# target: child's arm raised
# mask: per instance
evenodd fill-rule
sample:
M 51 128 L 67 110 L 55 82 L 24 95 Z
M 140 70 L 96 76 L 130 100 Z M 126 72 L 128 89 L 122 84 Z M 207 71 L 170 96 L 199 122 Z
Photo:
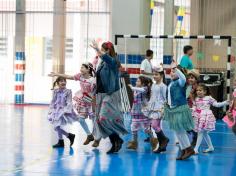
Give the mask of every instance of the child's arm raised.
M 224 106 L 229 105 L 229 101 L 217 102 L 214 98 L 210 97 L 210 102 L 212 106 L 219 108 Z
M 186 78 L 184 74 L 177 68 L 177 64 L 176 61 L 173 60 L 172 64 L 171 62 L 171 68 L 175 70 L 175 72 L 179 79 L 178 80 L 179 85 L 182 87 L 184 87 L 186 83 Z
M 225 106 L 229 104 L 228 101 L 223 101 L 225 102 L 215 102 L 212 104 L 214 107 L 218 107 L 219 108 Z
M 145 92 L 147 90 L 143 87 L 133 87 L 130 83 L 129 86 L 132 90 L 133 91 L 141 92 Z
M 74 76 L 63 74 L 51 72 L 51 73 L 47 75 L 50 77 L 58 77 L 58 76 L 62 77 L 66 79 L 73 80 L 75 80 Z
M 180 86 L 183 87 L 185 86 L 186 82 L 186 78 L 184 74 L 178 69 L 176 67 L 175 71 L 176 69 L 176 74 L 177 74 L 179 78 L 178 81 Z

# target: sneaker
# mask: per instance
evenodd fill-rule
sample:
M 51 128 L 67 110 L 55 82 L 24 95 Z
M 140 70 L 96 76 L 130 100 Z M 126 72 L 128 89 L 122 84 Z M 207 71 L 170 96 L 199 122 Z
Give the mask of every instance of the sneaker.
M 150 137 L 146 137 L 148 138 L 144 139 L 144 142 L 149 143 L 150 141 Z
M 204 149 L 203 153 L 210 153 L 214 151 L 214 148 L 209 148 L 205 150 Z

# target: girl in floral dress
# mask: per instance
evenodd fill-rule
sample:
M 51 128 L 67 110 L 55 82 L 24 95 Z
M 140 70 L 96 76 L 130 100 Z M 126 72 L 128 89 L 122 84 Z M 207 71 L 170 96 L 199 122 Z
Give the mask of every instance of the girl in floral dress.
M 198 132 L 198 136 L 196 145 L 194 149 L 196 155 L 197 153 L 198 155 L 198 150 L 202 141 L 203 137 L 206 141 L 209 148 L 203 151 L 205 153 L 214 151 L 214 148 L 212 144 L 211 139 L 208 133 L 211 131 L 215 130 L 215 126 L 216 120 L 214 116 L 212 111 L 210 110 L 210 106 L 218 107 L 222 107 L 228 104 L 228 102 L 226 101 L 219 103 L 213 98 L 210 96 L 210 92 L 208 87 L 207 86 L 203 84 L 199 84 L 197 88 L 196 93 L 197 94 L 195 99 L 193 102 L 193 115 L 195 123 L 195 131 Z

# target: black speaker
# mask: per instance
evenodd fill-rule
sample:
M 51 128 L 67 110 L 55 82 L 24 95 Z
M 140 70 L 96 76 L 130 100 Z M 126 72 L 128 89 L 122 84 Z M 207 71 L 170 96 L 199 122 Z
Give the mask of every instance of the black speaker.
M 211 96 L 219 102 L 222 102 L 224 99 L 224 73 L 213 73 L 207 72 L 205 73 L 201 73 L 200 76 L 200 83 L 204 83 L 210 90 Z M 223 118 L 223 117 L 225 113 L 222 108 L 211 107 L 211 109 L 216 118 L 219 119 Z

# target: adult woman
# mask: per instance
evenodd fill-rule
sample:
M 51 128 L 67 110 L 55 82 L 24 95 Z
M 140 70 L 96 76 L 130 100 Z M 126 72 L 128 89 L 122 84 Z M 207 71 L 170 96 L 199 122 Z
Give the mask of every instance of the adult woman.
M 123 141 L 119 135 L 127 134 L 127 131 L 124 126 L 123 120 L 123 116 L 121 110 L 121 102 L 119 88 L 120 90 L 119 83 L 119 66 L 113 44 L 111 42 L 107 42 L 103 43 L 101 49 L 98 48 L 98 45 L 94 40 L 91 46 L 96 50 L 97 54 L 102 60 L 98 67 L 96 71 L 96 78 L 97 78 L 96 82 L 97 86 L 96 95 L 96 114 L 95 129 L 96 133 L 99 133 L 102 138 L 109 137 L 112 147 L 107 153 L 113 153 L 118 152 L 121 148 Z

